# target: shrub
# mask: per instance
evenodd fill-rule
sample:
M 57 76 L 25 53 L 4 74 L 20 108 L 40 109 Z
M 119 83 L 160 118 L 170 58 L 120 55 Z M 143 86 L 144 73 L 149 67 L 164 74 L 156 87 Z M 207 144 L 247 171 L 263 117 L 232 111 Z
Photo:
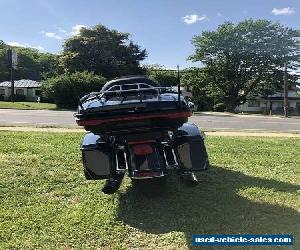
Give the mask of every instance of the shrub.
M 22 94 L 15 94 L 14 99 L 14 101 L 18 102 L 22 102 L 26 100 L 26 96 Z
M 226 105 L 223 103 L 218 103 L 213 106 L 213 110 L 219 112 L 224 112 L 226 109 Z
M 80 98 L 88 93 L 93 92 L 100 91 L 102 87 L 107 80 L 103 77 L 90 72 L 78 72 L 71 74 L 65 74 L 50 78 L 45 81 L 42 88 L 44 95 L 48 98 L 54 100 L 57 106 L 61 108 L 69 108 L 73 109 L 77 107 Z

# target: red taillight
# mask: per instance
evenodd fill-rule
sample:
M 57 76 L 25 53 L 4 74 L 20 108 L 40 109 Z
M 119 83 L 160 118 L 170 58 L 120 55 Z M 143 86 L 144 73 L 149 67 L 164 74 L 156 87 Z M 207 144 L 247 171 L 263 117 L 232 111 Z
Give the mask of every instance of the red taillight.
M 134 154 L 139 156 L 142 155 L 148 155 L 152 153 L 153 153 L 153 149 L 151 145 L 147 144 L 136 144 L 132 146 L 133 148 L 133 150 Z

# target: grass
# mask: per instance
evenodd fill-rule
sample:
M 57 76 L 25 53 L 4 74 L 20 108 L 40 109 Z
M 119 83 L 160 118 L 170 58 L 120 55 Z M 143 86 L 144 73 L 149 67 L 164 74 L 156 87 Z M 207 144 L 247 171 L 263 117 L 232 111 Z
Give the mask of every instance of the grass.
M 118 193 L 108 196 L 99 192 L 104 181 L 85 181 L 82 173 L 80 155 L 78 147 L 83 134 L 77 133 L 0 132 L 0 249 L 181 249 L 191 248 L 191 235 L 197 233 L 226 233 L 243 234 L 256 233 L 260 234 L 285 233 L 294 235 L 299 248 L 300 227 L 299 229 L 300 214 L 299 193 L 300 139 L 249 138 L 243 137 L 209 137 L 206 141 L 212 167 L 208 171 L 197 174 L 201 182 L 196 188 L 186 187 L 179 182 L 175 174 L 170 176 L 166 188 L 161 190 L 155 195 L 144 195 L 131 185 L 130 179 L 126 178 Z M 294 249 L 281 247 L 259 248 L 251 247 L 251 249 Z M 217 247 L 200 249 L 222 249 Z
M 52 110 L 56 110 L 57 108 L 56 104 L 48 103 L 27 102 L 14 102 L 4 101 L 0 101 L 0 108 L 15 109 L 28 109 L 32 110 L 43 109 Z

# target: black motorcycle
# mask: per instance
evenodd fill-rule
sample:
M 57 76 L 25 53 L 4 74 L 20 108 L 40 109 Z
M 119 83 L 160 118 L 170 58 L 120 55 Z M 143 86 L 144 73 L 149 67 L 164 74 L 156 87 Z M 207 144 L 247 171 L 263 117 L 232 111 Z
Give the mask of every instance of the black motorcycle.
M 193 171 L 206 170 L 209 165 L 208 158 L 204 142 L 204 133 L 195 125 L 187 122 L 192 113 L 188 104 L 181 95 L 172 88 L 160 87 L 159 84 L 145 77 L 139 76 L 134 76 L 115 79 L 106 83 L 100 92 L 92 93 L 81 98 L 77 113 L 74 114 L 77 124 L 84 127 L 88 132 L 83 139 L 81 147 L 85 178 L 89 180 L 107 179 L 103 192 L 109 194 L 117 191 L 126 172 L 134 182 L 145 182 L 152 180 L 164 181 L 170 170 L 177 170 L 184 182 L 189 185 L 196 185 L 198 181 Z

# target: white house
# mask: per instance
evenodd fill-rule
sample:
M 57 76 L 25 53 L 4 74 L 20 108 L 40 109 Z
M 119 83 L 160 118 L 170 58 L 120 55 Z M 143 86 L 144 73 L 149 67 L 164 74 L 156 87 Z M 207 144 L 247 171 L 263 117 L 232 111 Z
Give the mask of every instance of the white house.
M 14 91 L 15 95 L 24 95 L 26 101 L 37 101 L 38 97 L 42 96 L 41 86 L 42 86 L 41 82 L 31 80 L 23 79 L 21 80 L 16 80 L 14 83 Z M 3 81 L 5 82 L 0 82 L 0 100 L 9 100 L 11 95 L 11 82 L 9 81 Z
M 274 114 L 281 114 L 283 111 L 283 106 L 284 94 L 279 92 L 267 98 L 264 98 L 260 96 L 258 96 L 237 107 L 236 110 L 238 112 L 243 112 L 268 113 L 270 112 Z M 300 89 L 296 87 L 294 88 L 289 90 L 288 93 L 288 98 L 289 110 L 290 114 L 300 115 Z

